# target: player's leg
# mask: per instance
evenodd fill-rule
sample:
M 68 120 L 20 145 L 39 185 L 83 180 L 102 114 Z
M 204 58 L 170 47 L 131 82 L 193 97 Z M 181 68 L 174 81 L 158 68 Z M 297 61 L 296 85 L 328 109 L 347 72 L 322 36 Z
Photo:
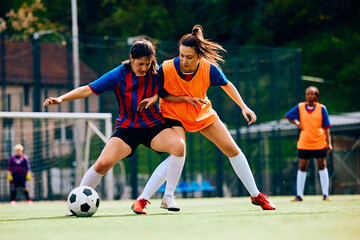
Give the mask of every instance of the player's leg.
M 300 157 L 307 157 L 305 156 L 304 155 L 304 151 L 299 150 L 299 167 L 297 173 L 297 181 L 296 179 L 297 193 L 295 199 L 291 200 L 294 202 L 302 201 L 303 196 L 304 194 L 304 190 L 306 179 L 306 172 L 308 167 L 309 161 L 309 159 L 303 158 Z
M 231 164 L 234 169 L 236 173 L 243 183 L 247 189 L 251 196 L 256 197 L 259 193 L 259 191 L 254 180 L 253 175 L 249 166 L 246 158 L 233 139 L 223 123 L 219 120 L 218 120 L 212 124 L 199 132 L 202 134 L 216 145 L 230 160 Z
M 162 184 L 166 181 L 168 172 L 168 164 L 170 160 L 171 155 L 167 158 L 156 168 L 146 184 L 143 191 L 134 203 L 131 208 L 135 213 L 140 214 L 146 214 L 147 212 L 146 207 L 147 203 L 150 203 L 149 200 L 154 193 L 159 189 Z M 177 126 L 171 126 L 174 130 L 181 138 L 185 140 L 185 131 L 183 127 Z M 172 208 L 168 210 L 174 209 L 175 203 L 172 196 L 170 199 L 172 203 Z M 169 195 L 169 189 L 173 189 L 167 182 L 168 188 L 168 192 L 165 194 Z M 169 204 L 163 204 L 163 201 L 160 207 L 165 208 Z M 170 167 L 169 175 L 175 176 L 171 171 L 172 170 Z M 175 211 L 177 211 L 180 209 L 177 205 Z M 184 140 L 184 147 L 186 146 Z
M 25 175 L 22 179 L 21 184 L 22 190 L 25 197 L 28 203 L 28 204 L 32 204 L 32 202 L 29 196 L 29 194 L 27 186 L 26 176 Z
M 125 157 L 132 153 L 132 148 L 119 137 L 126 138 L 122 134 L 121 130 L 116 130 L 102 151 L 99 157 L 93 166 L 90 167 L 83 177 L 80 186 L 88 186 L 95 189 L 98 184 L 101 180 L 105 173 L 112 168 L 112 166 Z M 74 216 L 72 212 L 68 210 L 65 214 L 67 216 Z
M 171 128 L 165 129 L 155 136 L 151 142 L 151 148 L 157 151 L 162 152 L 168 152 L 170 155 L 167 161 L 167 174 L 166 179 L 167 179 L 164 197 L 160 207 L 170 210 L 168 211 L 178 211 L 180 210 L 179 206 L 175 203 L 174 198 L 174 193 L 177 185 L 180 178 L 181 174 L 185 161 L 185 143 L 184 138 L 180 136 Z
M 265 210 L 271 210 L 275 209 L 275 205 L 268 200 L 266 195 L 260 193 L 257 187 L 252 173 L 246 158 L 231 136 L 224 124 L 219 120 L 218 120 L 212 124 L 199 132 L 202 134 L 216 145 L 229 159 L 234 170 L 250 194 L 253 203 L 261 206 Z
M 13 173 L 13 180 L 10 185 L 11 193 L 11 199 L 10 203 L 12 206 L 15 205 L 16 201 L 15 203 L 17 192 L 17 186 L 15 184 L 15 177 Z
M 329 195 L 329 175 L 328 170 L 326 164 L 326 158 L 317 158 L 317 163 L 319 175 L 321 188 L 322 189 L 323 199 L 324 201 L 328 201 L 330 200 Z
M 156 168 L 146 184 L 144 189 L 140 196 L 136 199 L 144 199 L 149 200 L 151 197 L 160 187 L 166 180 L 167 174 L 167 169 L 169 158 L 168 156 L 157 168 Z M 185 140 L 185 132 L 184 128 L 175 126 L 173 128 L 176 133 L 183 139 Z M 185 152 L 186 154 L 186 150 L 185 148 Z M 186 146 L 186 144 L 183 145 Z
M 108 142 L 102 151 L 99 157 L 93 166 L 89 168 L 89 169 L 85 174 L 79 186 L 87 186 L 92 187 L 94 190 L 106 172 L 108 172 L 113 166 L 115 164 L 130 154 L 132 150 L 129 145 L 128 145 L 121 139 L 117 137 L 112 137 Z

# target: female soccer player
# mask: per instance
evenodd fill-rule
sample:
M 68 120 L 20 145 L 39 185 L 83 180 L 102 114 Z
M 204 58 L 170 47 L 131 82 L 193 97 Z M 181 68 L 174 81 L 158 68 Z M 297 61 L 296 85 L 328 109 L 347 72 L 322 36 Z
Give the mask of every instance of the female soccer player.
M 329 176 L 326 164 L 326 158 L 327 154 L 331 153 L 332 149 L 330 130 L 330 123 L 326 107 L 318 102 L 319 95 L 319 91 L 315 86 L 311 86 L 306 89 L 305 94 L 306 102 L 302 102 L 300 103 L 285 114 L 285 118 L 291 123 L 295 125 L 301 129 L 300 136 L 297 144 L 299 161 L 299 167 L 297 173 L 297 194 L 293 202 L 303 201 L 304 188 L 306 179 L 306 173 L 310 158 L 316 158 L 324 201 L 329 201 Z
M 31 174 L 30 163 L 27 155 L 23 154 L 24 147 L 20 144 L 16 144 L 14 148 L 15 154 L 10 157 L 8 163 L 8 179 L 10 183 L 11 187 L 11 201 L 10 203 L 13 207 L 16 203 L 15 201 L 17 192 L 17 188 L 21 187 L 23 191 L 25 197 L 28 203 L 33 204 L 29 196 L 28 188 L 26 185 L 26 181 L 29 181 L 31 178 Z
M 182 37 L 179 42 L 179 57 L 164 62 L 158 72 L 163 81 L 163 89 L 159 90 L 160 99 L 160 109 L 162 114 L 169 124 L 185 139 L 185 129 L 190 132 L 194 132 L 198 131 L 215 144 L 229 159 L 237 175 L 241 180 L 250 194 L 252 203 L 256 205 L 260 205 L 264 210 L 275 210 L 275 205 L 269 201 L 267 196 L 259 192 L 250 169 L 246 158 L 229 133 L 227 129 L 214 110 L 206 95 L 207 89 L 211 86 L 221 86 L 226 93 L 239 105 L 242 110 L 242 114 L 247 121 L 249 125 L 256 121 L 256 116 L 252 110 L 247 107 L 234 85 L 228 80 L 220 69 L 218 63 L 224 61 L 218 51 L 226 51 L 218 44 L 210 41 L 203 38 L 202 27 L 199 25 L 194 26 L 191 34 L 187 34 Z M 165 160 L 154 172 L 137 201 L 148 200 L 152 195 L 162 184 L 166 179 L 166 172 L 167 162 Z M 154 103 L 156 96 L 151 99 L 146 99 L 139 104 L 139 109 L 145 108 L 150 106 Z M 250 115 L 251 121 L 247 116 Z
M 93 94 L 99 95 L 105 91 L 114 91 L 118 102 L 119 110 L 119 115 L 115 123 L 115 130 L 96 162 L 86 173 L 81 181 L 80 186 L 89 186 L 93 188 L 97 186 L 104 174 L 112 168 L 114 164 L 126 157 L 132 156 L 138 145 L 142 144 L 158 152 L 168 152 L 170 155 L 168 159 L 167 181 L 165 196 L 163 202 L 170 206 L 174 200 L 174 192 L 180 177 L 185 160 L 185 144 L 183 139 L 165 122 L 156 105 L 150 107 L 140 112 L 136 111 L 139 102 L 156 94 L 158 90 L 158 78 L 153 78 L 156 71 L 156 64 L 155 49 L 151 42 L 146 40 L 139 40 L 134 43 L 130 50 L 130 58 L 124 62 L 119 66 L 88 85 L 77 88 L 57 98 L 49 98 L 45 100 L 44 106 L 48 106 L 52 104 L 59 104 L 63 102 L 87 97 Z M 146 209 L 141 212 L 134 212 L 146 214 Z

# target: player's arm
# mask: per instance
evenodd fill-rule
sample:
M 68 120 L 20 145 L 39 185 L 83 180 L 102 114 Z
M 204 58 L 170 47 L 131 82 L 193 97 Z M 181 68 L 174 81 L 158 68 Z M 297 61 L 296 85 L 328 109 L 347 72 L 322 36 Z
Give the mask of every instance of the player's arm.
M 208 102 L 204 99 L 196 97 L 184 96 L 176 96 L 170 94 L 163 98 L 167 101 L 170 102 L 187 102 L 192 105 L 196 107 L 197 107 L 197 105 L 205 104 Z
M 158 71 L 159 82 L 159 90 L 158 92 L 160 97 L 169 102 L 179 102 L 177 103 L 183 102 L 187 102 L 192 105 L 196 107 L 197 107 L 197 103 L 200 107 L 201 104 L 205 104 L 208 102 L 204 99 L 196 97 L 185 96 L 177 96 L 169 94 L 164 88 L 164 76 L 162 67 L 161 65 Z
M 249 125 L 255 122 L 257 118 L 255 113 L 246 105 L 240 95 L 240 94 L 233 84 L 232 84 L 229 80 L 225 86 L 221 86 L 222 88 L 226 93 L 242 110 L 242 114 L 248 123 L 248 125 Z M 251 120 L 249 120 L 248 115 L 251 117 Z
M 10 182 L 14 181 L 13 180 L 12 172 L 10 171 L 8 171 L 8 181 Z
M 301 127 L 300 122 L 295 119 L 292 119 L 285 117 L 289 122 L 295 125 L 301 129 Z
M 330 128 L 326 128 L 325 131 L 327 146 L 328 146 L 327 149 L 328 154 L 332 152 L 333 148 L 331 142 Z
M 88 85 L 87 86 L 83 86 L 75 89 L 59 97 L 55 98 L 51 97 L 45 100 L 43 104 L 43 106 L 48 106 L 54 104 L 61 104 L 62 102 L 85 98 L 93 94 L 93 92 Z
M 155 104 L 156 104 L 157 101 L 159 97 L 159 95 L 157 92 L 154 96 L 147 98 L 143 99 L 139 104 L 137 108 L 137 111 L 141 112 L 144 108 L 147 109 L 151 106 Z
M 301 129 L 302 129 L 300 122 L 298 119 L 299 119 L 299 108 L 297 104 L 295 107 L 294 107 L 285 114 L 284 116 L 288 121 L 296 126 Z
M 329 116 L 326 108 L 325 105 L 323 105 L 321 111 L 322 109 L 322 127 L 324 128 L 325 132 L 326 139 L 327 145 L 328 146 L 327 149 L 328 154 L 332 152 L 333 148 L 331 143 L 330 126 L 331 126 L 330 123 Z

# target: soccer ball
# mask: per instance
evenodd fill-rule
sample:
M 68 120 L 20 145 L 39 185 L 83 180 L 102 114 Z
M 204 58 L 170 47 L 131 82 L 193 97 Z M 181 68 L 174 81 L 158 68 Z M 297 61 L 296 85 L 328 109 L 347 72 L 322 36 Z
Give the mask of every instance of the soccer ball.
M 99 197 L 96 191 L 90 187 L 86 186 L 81 186 L 72 190 L 69 195 L 67 201 L 68 207 L 69 209 L 75 216 L 80 217 L 90 217 L 97 211 L 100 202 Z

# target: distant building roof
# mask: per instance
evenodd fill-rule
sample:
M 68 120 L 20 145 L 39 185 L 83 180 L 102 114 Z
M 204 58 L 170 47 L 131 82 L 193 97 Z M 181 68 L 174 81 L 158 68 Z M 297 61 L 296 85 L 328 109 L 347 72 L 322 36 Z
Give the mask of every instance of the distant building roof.
M 283 136 L 295 135 L 299 133 L 299 129 L 294 125 L 290 123 L 286 119 L 282 119 L 278 121 L 272 121 L 264 123 L 242 127 L 239 130 L 240 134 L 248 134 L 250 138 L 257 138 L 258 133 L 261 133 L 261 136 L 272 136 L 276 131 L 280 131 L 280 135 Z M 343 131 L 360 130 L 360 112 L 353 112 L 349 113 L 345 113 L 337 115 L 329 115 L 331 126 L 331 133 L 339 132 Z M 229 130 L 232 135 L 236 135 L 236 129 L 231 129 Z
M 63 46 L 59 44 L 49 43 L 40 43 L 40 53 L 41 59 L 40 63 L 41 81 L 42 84 L 58 85 L 65 85 L 72 81 L 73 70 L 72 63 L 72 54 Z M 7 84 L 25 84 L 33 82 L 33 46 L 31 42 L 13 42 L 5 41 L 5 56 L 0 58 L 0 64 L 5 58 L 5 78 Z M 97 74 L 80 60 L 80 81 L 82 85 L 97 79 Z M 0 75 L 2 70 L 0 69 Z

